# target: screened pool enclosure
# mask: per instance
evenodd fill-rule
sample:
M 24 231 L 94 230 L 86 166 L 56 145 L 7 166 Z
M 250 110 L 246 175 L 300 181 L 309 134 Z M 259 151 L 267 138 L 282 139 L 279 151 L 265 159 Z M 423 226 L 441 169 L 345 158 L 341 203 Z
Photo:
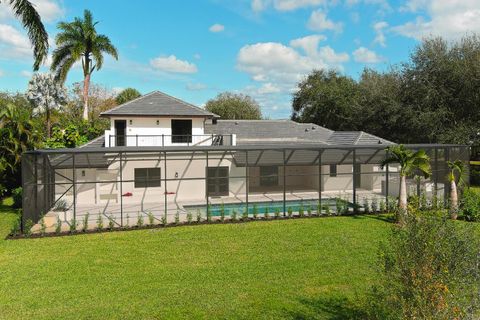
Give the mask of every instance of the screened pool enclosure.
M 341 213 L 371 211 L 395 201 L 399 191 L 399 165 L 392 165 L 381 168 L 379 164 L 385 156 L 385 145 L 351 146 L 333 145 L 298 144 L 300 145 L 152 147 L 133 147 L 85 148 L 30 151 L 24 154 L 22 162 L 23 188 L 23 226 L 29 219 L 35 224 L 44 216 L 63 221 L 67 225 L 75 221 L 88 220 L 89 228 L 94 228 L 99 216 L 112 221 L 118 226 L 131 226 L 137 223 L 139 217 L 148 217 L 156 221 L 171 222 L 175 219 L 184 221 L 188 214 L 205 216 L 234 215 L 270 215 L 311 210 L 316 213 L 335 212 Z M 424 195 L 429 199 L 435 197 L 444 201 L 448 198 L 447 167 L 446 161 L 459 159 L 468 163 L 469 147 L 457 145 L 407 145 L 412 150 L 424 149 L 430 155 L 433 174 L 429 179 L 414 177 L 407 180 L 408 194 Z

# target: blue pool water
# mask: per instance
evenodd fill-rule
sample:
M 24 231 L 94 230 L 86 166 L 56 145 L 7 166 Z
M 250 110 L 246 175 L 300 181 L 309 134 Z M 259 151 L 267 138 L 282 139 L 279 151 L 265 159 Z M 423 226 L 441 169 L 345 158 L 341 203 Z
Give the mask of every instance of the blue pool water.
M 284 209 L 283 201 L 272 201 L 270 202 L 249 202 L 248 209 L 248 214 L 252 216 L 255 210 L 256 210 L 259 216 L 264 215 L 267 211 L 270 216 L 274 215 L 277 210 L 282 214 Z M 209 211 L 212 216 L 220 216 L 222 211 L 222 206 L 225 216 L 232 215 L 234 210 L 239 217 L 246 211 L 246 203 L 231 203 L 229 204 L 214 204 L 210 205 Z M 291 208 L 292 212 L 298 212 L 303 206 L 304 213 L 307 214 L 307 211 L 310 207 L 313 213 L 317 213 L 318 200 L 291 200 L 286 202 L 286 212 Z M 325 206 L 329 206 L 332 213 L 337 211 L 337 202 L 349 208 L 353 208 L 353 204 L 341 199 L 330 198 L 328 199 L 322 199 L 321 203 L 323 210 Z M 207 207 L 204 205 L 193 205 L 189 206 L 184 206 L 185 210 L 193 214 L 198 211 L 205 215 Z

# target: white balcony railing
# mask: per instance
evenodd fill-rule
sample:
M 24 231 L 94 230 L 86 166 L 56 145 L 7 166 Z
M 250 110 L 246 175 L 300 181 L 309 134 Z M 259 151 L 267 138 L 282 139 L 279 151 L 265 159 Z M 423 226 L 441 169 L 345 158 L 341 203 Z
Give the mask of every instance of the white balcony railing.
M 235 145 L 235 135 L 219 135 L 215 134 L 205 135 L 111 135 L 105 134 L 105 146 L 108 147 L 125 146 L 129 147 L 158 146 L 162 147 L 165 146 L 228 146 Z

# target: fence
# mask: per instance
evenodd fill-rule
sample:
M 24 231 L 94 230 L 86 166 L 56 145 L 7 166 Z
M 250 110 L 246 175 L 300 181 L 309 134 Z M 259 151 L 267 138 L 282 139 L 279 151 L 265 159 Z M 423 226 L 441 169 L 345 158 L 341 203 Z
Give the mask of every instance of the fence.
M 33 151 L 24 154 L 22 164 L 24 197 L 22 223 L 31 220 L 36 224 L 43 215 L 53 216 L 67 223 L 87 218 L 92 225 L 99 216 L 114 220 L 118 226 L 132 225 L 141 217 L 150 217 L 156 220 L 186 219 L 188 214 L 208 216 L 225 214 L 270 215 L 311 210 L 326 212 L 337 212 L 370 211 L 389 204 L 399 195 L 399 165 L 391 165 L 381 169 L 380 164 L 385 156 L 385 145 L 353 146 L 304 146 L 203 146 L 177 147 L 136 147 L 89 148 Z M 430 155 L 433 175 L 428 179 L 408 178 L 407 183 L 409 194 L 424 194 L 431 199 L 435 197 L 447 201 L 450 184 L 446 182 L 448 170 L 446 161 L 459 159 L 468 163 L 469 150 L 466 146 L 450 145 L 406 145 L 411 149 L 424 149 Z

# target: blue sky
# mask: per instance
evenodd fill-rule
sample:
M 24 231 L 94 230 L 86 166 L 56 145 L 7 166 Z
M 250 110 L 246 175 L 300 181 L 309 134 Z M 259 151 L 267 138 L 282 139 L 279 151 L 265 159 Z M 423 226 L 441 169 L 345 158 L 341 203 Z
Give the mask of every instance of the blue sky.
M 98 25 L 98 32 L 108 35 L 119 52 L 119 60 L 106 59 L 103 69 L 93 74 L 92 80 L 114 91 L 133 86 L 143 93 L 160 90 L 200 106 L 220 92 L 227 90 L 251 95 L 259 102 L 265 115 L 271 118 L 287 118 L 291 111 L 291 97 L 297 82 L 313 69 L 336 69 L 357 79 L 364 67 L 384 70 L 395 64 L 407 60 L 411 51 L 422 37 L 429 35 L 440 35 L 449 39 L 457 39 L 466 33 L 480 30 L 480 0 L 408 0 L 404 1 L 374 0 L 207 0 L 160 1 L 142 0 L 133 1 L 113 0 L 32 0 L 41 14 L 48 30 L 53 48 L 58 21 L 70 21 L 77 16 L 82 16 L 84 8 L 91 10 Z M 24 91 L 32 74 L 31 50 L 24 31 L 3 1 L 0 5 L 0 90 Z M 82 80 L 81 70 L 75 66 L 67 80 L 67 85 Z M 48 71 L 48 62 L 42 71 Z

